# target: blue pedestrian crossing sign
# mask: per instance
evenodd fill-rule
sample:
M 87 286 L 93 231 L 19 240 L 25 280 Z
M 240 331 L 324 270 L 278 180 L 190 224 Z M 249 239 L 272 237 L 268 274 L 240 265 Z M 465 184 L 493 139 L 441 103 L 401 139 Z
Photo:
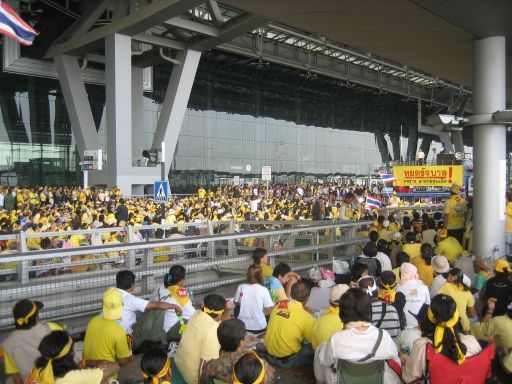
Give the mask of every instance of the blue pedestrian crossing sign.
M 168 181 L 155 181 L 154 184 L 154 199 L 155 203 L 166 203 L 169 197 L 169 186 Z

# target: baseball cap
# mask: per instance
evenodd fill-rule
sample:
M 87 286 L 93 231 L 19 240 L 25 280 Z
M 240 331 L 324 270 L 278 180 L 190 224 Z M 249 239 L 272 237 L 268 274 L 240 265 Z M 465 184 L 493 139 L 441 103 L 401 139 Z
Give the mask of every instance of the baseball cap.
M 348 285 L 344 284 L 337 284 L 331 288 L 330 297 L 330 303 L 336 305 L 338 305 L 341 297 L 350 287 Z
M 446 257 L 442 255 L 437 255 L 432 258 L 432 266 L 435 272 L 440 273 L 445 273 L 449 271 L 450 267 L 449 263 Z
M 511 271 L 510 265 L 509 265 L 508 261 L 507 261 L 503 259 L 498 259 L 500 260 L 496 260 L 493 265 L 493 269 L 497 272 L 498 272 L 502 273 L 506 271 L 509 272 Z
M 103 317 L 108 320 L 117 320 L 121 318 L 122 310 L 123 307 L 122 294 L 117 288 L 111 287 L 104 292 L 103 297 Z
M 38 315 L 39 310 L 44 307 L 43 303 L 39 301 L 34 301 L 27 299 L 19 301 L 13 306 L 13 316 L 17 324 L 20 325 L 27 324 L 29 320 L 33 317 Z

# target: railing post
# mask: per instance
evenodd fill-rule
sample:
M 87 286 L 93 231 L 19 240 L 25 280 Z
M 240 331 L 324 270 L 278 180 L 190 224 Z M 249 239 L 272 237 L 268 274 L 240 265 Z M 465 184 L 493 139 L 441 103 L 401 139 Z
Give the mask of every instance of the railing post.
M 316 250 L 316 261 L 319 261 L 320 257 L 319 252 L 320 238 L 320 234 L 318 230 L 317 229 L 316 236 L 316 243 L 317 247 Z
M 18 271 L 18 279 L 21 284 L 27 284 L 29 281 L 29 261 L 20 261 Z M 28 249 L 26 241 L 26 234 L 24 231 L 20 231 L 17 236 L 18 242 L 18 250 L 20 253 L 24 253 L 28 252 Z
M 134 268 L 135 266 L 136 252 L 133 248 L 132 250 L 128 251 L 128 253 L 125 257 L 125 264 L 126 268 L 130 270 Z M 133 244 L 134 242 L 134 230 L 133 226 L 129 225 L 125 228 L 127 235 L 127 243 L 129 244 Z
M 208 257 L 212 259 L 216 258 L 215 257 L 215 241 L 208 241 L 207 244 L 207 249 Z M 207 224 L 208 236 L 212 236 L 214 234 L 213 227 L 213 223 L 209 220 L 207 220 Z
M 230 239 L 229 241 L 228 239 L 228 256 L 232 257 L 237 256 L 237 253 L 236 242 L 234 239 Z M 232 234 L 234 233 L 235 226 L 234 222 L 234 218 L 231 218 L 230 220 L 229 229 L 229 233 Z
M 331 245 L 328 249 L 328 255 L 329 259 L 334 259 L 334 252 L 335 246 L 333 245 L 336 241 L 336 232 L 337 228 L 334 227 L 329 229 L 329 240 Z

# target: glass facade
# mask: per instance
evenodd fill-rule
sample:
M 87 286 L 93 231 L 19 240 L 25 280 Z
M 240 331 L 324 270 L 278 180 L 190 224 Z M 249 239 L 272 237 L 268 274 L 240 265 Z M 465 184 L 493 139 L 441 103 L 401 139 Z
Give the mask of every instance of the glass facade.
M 192 110 L 188 109 L 179 138 L 172 171 L 173 185 L 181 189 L 190 189 L 199 183 L 217 184 L 230 182 L 236 176 L 246 181 L 257 181 L 261 176 L 261 166 L 271 165 L 275 182 L 290 183 L 305 180 L 313 180 L 352 175 L 365 175 L 380 162 L 380 157 L 373 135 L 369 133 L 301 125 L 292 122 L 265 117 L 257 117 L 221 112 Z

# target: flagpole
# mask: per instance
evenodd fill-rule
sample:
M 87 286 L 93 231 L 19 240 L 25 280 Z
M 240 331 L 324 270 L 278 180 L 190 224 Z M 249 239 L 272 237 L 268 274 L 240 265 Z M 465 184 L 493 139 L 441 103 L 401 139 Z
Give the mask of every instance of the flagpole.
M 399 142 L 400 148 L 400 153 L 399 157 L 400 157 L 399 161 L 402 162 L 403 157 L 402 156 L 402 125 L 401 123 L 400 130 L 400 138 Z

